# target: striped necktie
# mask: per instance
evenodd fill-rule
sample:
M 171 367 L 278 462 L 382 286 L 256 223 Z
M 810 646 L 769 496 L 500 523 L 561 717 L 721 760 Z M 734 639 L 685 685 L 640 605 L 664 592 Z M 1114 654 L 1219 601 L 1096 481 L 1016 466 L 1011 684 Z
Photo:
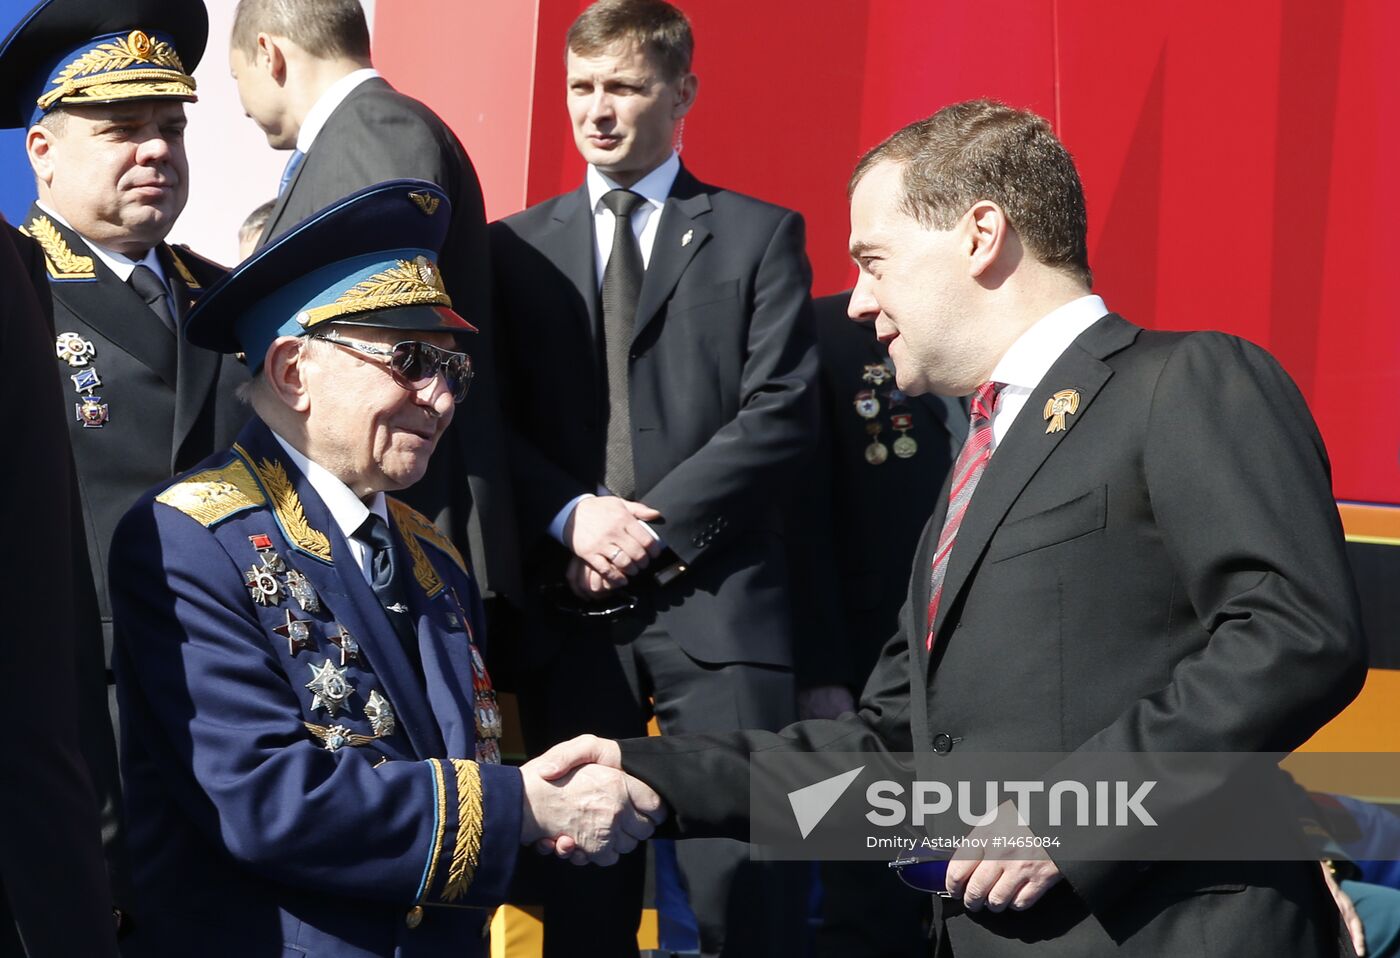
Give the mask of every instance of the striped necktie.
M 948 507 L 932 565 L 926 648 L 932 650 L 935 623 L 950 555 L 963 517 L 992 453 L 992 417 L 1001 383 L 987 382 L 978 387 L 972 397 L 969 433 L 954 466 L 954 480 L 951 487 Z

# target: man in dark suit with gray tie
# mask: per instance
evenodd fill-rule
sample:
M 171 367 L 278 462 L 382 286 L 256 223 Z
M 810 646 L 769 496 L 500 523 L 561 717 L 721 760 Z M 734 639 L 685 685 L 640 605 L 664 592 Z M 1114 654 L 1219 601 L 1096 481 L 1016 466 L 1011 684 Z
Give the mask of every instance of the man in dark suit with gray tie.
M 245 111 L 263 130 L 272 148 L 292 151 L 261 241 L 263 245 L 314 213 L 367 186 L 398 178 L 417 178 L 438 184 L 452 201 L 453 222 L 440 261 L 447 287 L 458 309 L 479 329 L 472 392 L 424 478 L 401 496 L 451 535 L 468 560 L 486 599 L 489 619 L 498 624 L 507 613 L 504 599 L 519 591 L 519 567 L 510 516 L 513 508 L 505 471 L 488 310 L 490 273 L 482 192 L 470 159 L 449 126 L 426 105 L 395 90 L 373 69 L 368 25 L 358 0 L 239 0 L 232 30 L 229 61 Z
M 651 713 L 666 733 L 783 725 L 795 715 L 790 579 L 786 556 L 783 501 L 813 440 L 815 367 L 803 225 L 799 214 L 697 181 L 674 149 L 677 128 L 696 100 L 690 26 L 683 13 L 661 0 L 609 0 L 591 5 L 572 26 L 567 41 L 567 101 L 577 148 L 589 165 L 583 185 L 492 226 L 503 393 L 531 596 L 519 692 L 527 746 L 534 751 L 583 731 L 641 734 Z M 737 841 L 678 849 L 705 952 L 776 954 L 801 931 L 800 884 L 765 880 Z M 635 951 L 642 878 L 638 863 L 622 862 L 616 874 L 561 873 L 546 900 L 546 954 L 613 955 Z

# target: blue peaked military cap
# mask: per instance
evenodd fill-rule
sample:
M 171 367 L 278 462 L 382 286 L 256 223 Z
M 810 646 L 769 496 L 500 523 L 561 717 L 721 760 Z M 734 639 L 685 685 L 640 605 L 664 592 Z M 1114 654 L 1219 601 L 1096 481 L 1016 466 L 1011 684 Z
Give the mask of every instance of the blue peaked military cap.
M 26 13 L 0 45 L 0 106 L 4 128 L 28 128 L 55 107 L 105 104 L 148 99 L 197 100 L 192 74 L 204 52 L 209 28 L 207 11 L 202 0 L 44 0 Z
M 451 222 L 451 204 L 440 188 L 427 181 L 406 179 L 383 182 L 359 191 L 318 212 L 263 247 L 207 290 L 185 319 L 182 332 L 190 343 L 225 353 L 244 352 L 250 369 L 258 370 L 271 343 L 280 336 L 307 335 L 330 323 L 419 331 L 476 332 L 476 328 L 453 311 L 436 262 Z

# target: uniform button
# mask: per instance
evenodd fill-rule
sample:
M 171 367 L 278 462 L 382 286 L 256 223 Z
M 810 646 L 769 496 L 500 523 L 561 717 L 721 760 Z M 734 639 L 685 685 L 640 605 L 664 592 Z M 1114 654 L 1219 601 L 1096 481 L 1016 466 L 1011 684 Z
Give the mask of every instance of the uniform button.
M 953 737 L 944 731 L 934 736 L 932 743 L 933 750 L 937 753 L 945 754 L 951 751 L 953 747 L 954 741 Z
M 423 922 L 424 912 L 423 906 L 416 905 L 407 912 L 405 920 L 406 926 L 411 930 L 416 929 Z

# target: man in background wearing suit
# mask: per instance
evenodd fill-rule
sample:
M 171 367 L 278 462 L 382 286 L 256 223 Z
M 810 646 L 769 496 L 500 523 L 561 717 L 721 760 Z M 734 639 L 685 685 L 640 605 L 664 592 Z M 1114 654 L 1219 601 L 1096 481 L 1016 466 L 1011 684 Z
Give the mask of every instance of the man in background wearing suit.
M 815 460 L 796 490 L 798 515 L 824 517 L 820 522 L 797 522 L 791 533 L 794 580 L 801 583 L 794 609 L 799 625 L 798 672 L 805 690 L 798 696 L 801 718 L 834 718 L 851 711 L 897 622 L 921 529 L 937 506 L 940 488 L 967 432 L 967 411 L 957 399 L 930 394 L 908 395 L 896 385 L 894 367 L 871 322 L 851 322 L 847 315 L 850 291 L 814 300 L 821 387 L 821 440 Z M 891 886 L 884 862 L 826 862 L 821 865 L 822 917 L 813 942 L 818 958 L 913 958 L 927 954 L 926 896 L 901 885 Z
M 261 127 L 273 149 L 292 151 L 262 237 L 263 244 L 295 226 L 301 220 L 364 187 L 395 178 L 418 178 L 440 185 L 453 204 L 453 219 L 441 262 L 448 290 L 461 313 L 479 329 L 471 394 L 423 480 L 402 496 L 452 537 L 466 557 L 486 597 L 489 619 L 498 623 L 507 614 L 503 597 L 518 593 L 519 573 L 496 390 L 488 307 L 490 278 L 483 199 L 475 171 L 457 137 L 429 107 L 393 89 L 372 67 L 369 30 L 358 0 L 240 0 L 232 27 L 230 64 L 245 111 Z
M 511 458 L 532 595 L 519 691 L 527 747 L 533 752 L 585 730 L 640 735 L 653 708 L 663 733 L 784 725 L 795 716 L 791 600 L 782 515 L 784 498 L 813 442 L 815 365 L 802 220 L 796 213 L 697 181 L 672 148 L 677 127 L 697 98 L 689 23 L 678 9 L 659 0 L 607 0 L 591 5 L 572 25 L 567 40 L 567 101 L 577 148 L 589 165 L 583 185 L 492 226 L 503 406 L 512 430 Z M 765 868 L 749 868 L 746 846 L 733 842 L 678 849 L 705 953 L 777 953 L 801 932 L 800 883 L 776 882 Z M 635 954 L 642 881 L 640 862 L 624 861 L 612 874 L 559 872 L 545 902 L 547 954 Z
M 84 651 L 96 659 L 98 648 L 81 648 L 74 594 L 80 585 L 91 588 L 87 567 L 75 568 L 75 558 L 84 555 L 70 449 L 60 415 L 60 386 L 49 354 L 53 337 L 48 285 L 41 249 L 0 219 L 0 393 L 0 408 L 25 411 L 7 423 L 7 440 L 18 462 L 4 471 L 1 525 L 24 546 L 25 561 L 36 575 L 5 575 L 1 603 L 6 611 L 6 627 L 0 635 L 0 700 L 7 703 L 7 731 L 14 743 L 0 796 L 0 957 L 61 958 L 71 955 L 116 956 L 116 942 L 109 883 L 103 861 L 99 808 L 81 748 L 76 669 Z
M 4 126 L 27 129 L 26 145 L 39 196 L 22 227 L 43 249 L 56 333 L 50 361 L 58 368 L 86 530 L 86 558 L 93 585 L 78 583 L 75 602 L 80 626 L 91 632 L 80 645 L 82 740 L 103 805 L 107 852 L 117 907 L 132 908 L 120 833 L 119 790 L 112 730 L 117 717 L 110 675 L 112 631 L 106 561 L 116 523 L 141 493 L 231 441 L 248 414 L 232 393 L 248 377 L 239 362 L 181 342 L 174 330 L 189 307 L 225 270 L 164 241 L 187 203 L 189 172 L 184 148 L 185 106 L 196 99 L 191 72 L 203 54 L 209 22 L 202 2 L 185 0 L 46 0 L 30 10 L 0 46 L 0 89 L 7 91 Z
M 764 732 L 617 744 L 585 739 L 559 749 L 560 768 L 590 756 L 624 768 L 657 789 L 690 835 L 722 833 L 747 821 L 750 753 L 767 749 L 856 751 L 913 750 L 923 779 L 951 752 L 1287 752 L 1297 747 L 1357 694 L 1365 673 L 1365 649 L 1324 447 L 1301 394 L 1267 352 L 1229 335 L 1146 331 L 1111 313 L 1090 289 L 1083 193 L 1073 162 L 1044 119 L 987 100 L 955 104 L 899 131 L 860 160 L 851 180 L 851 254 L 861 269 L 849 314 L 873 322 L 905 393 L 972 394 L 970 433 L 919 547 L 898 634 L 889 642 L 853 716 Z M 1315 862 L 1056 861 L 1053 851 L 1024 861 L 956 858 L 933 917 L 940 955 L 1160 956 L 1200 952 L 1250 956 L 1338 954 L 1338 917 Z M 1180 783 L 1157 821 L 1177 827 L 1203 814 L 1225 835 L 1272 816 L 1285 827 L 1290 809 L 1266 806 L 1228 814 L 1217 804 L 1223 779 L 1205 773 Z

